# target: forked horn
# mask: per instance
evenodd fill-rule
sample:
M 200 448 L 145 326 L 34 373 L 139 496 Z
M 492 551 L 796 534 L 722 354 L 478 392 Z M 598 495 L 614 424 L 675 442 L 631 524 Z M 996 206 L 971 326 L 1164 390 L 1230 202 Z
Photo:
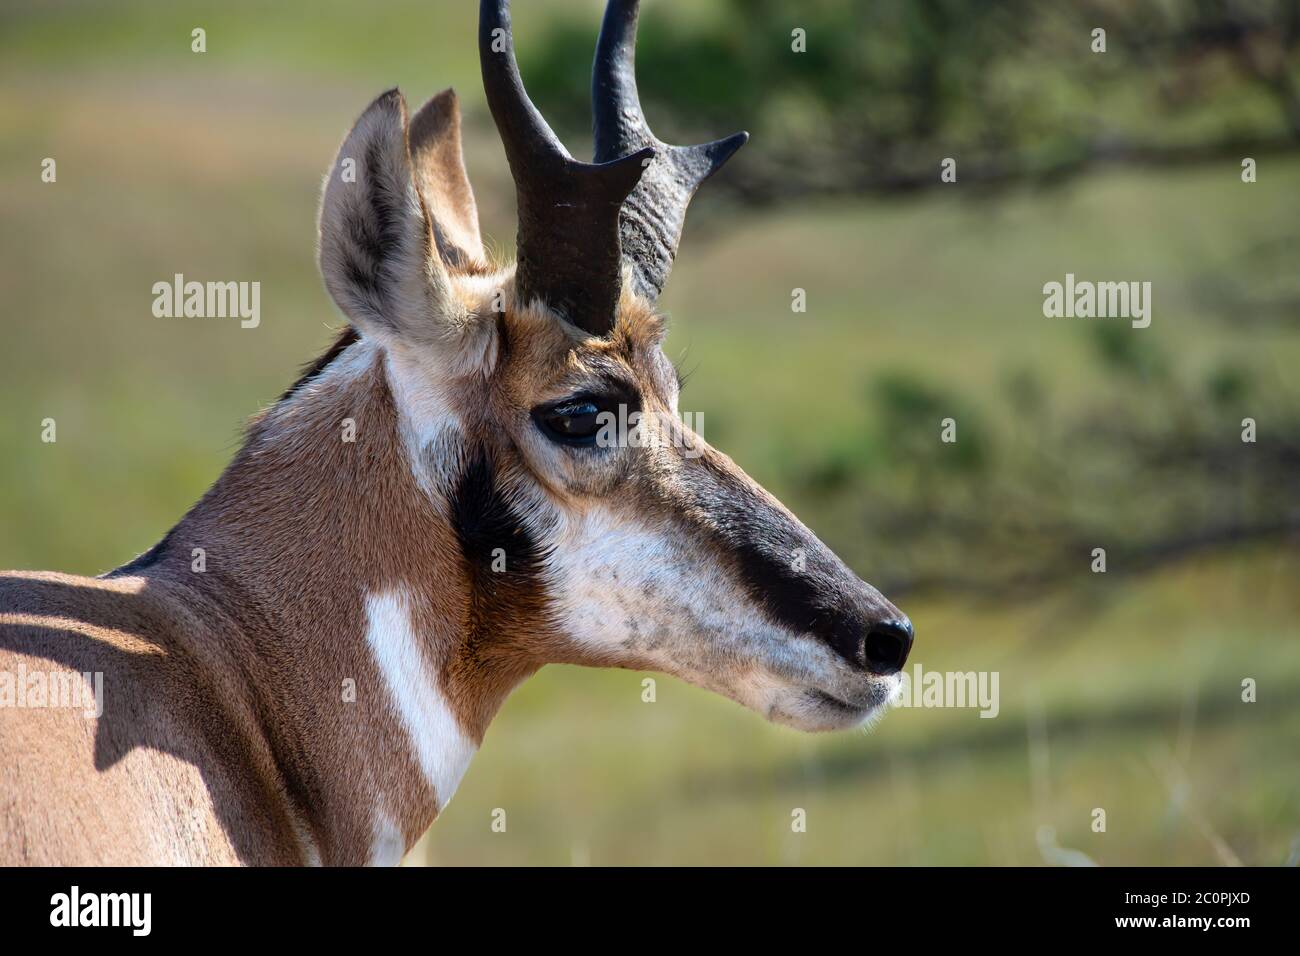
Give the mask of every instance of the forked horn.
M 590 334 L 605 335 L 612 329 L 622 281 L 619 217 L 623 203 L 656 153 L 652 147 L 624 150 L 606 162 L 587 164 L 574 160 L 530 100 L 523 85 L 514 53 L 508 0 L 481 0 L 479 32 L 480 64 L 487 101 L 502 140 L 516 188 L 518 213 L 516 291 L 521 300 L 540 299 Z
M 635 290 L 654 302 L 667 282 L 679 242 L 688 204 L 698 186 L 728 160 L 748 139 L 748 133 L 743 131 L 710 143 L 686 147 L 669 145 L 657 139 L 649 128 L 639 102 L 634 63 L 639 0 L 608 0 L 593 65 L 592 94 L 594 121 L 594 158 L 599 164 L 642 148 L 652 147 L 657 155 L 623 205 L 620 227 L 622 251 L 631 268 Z

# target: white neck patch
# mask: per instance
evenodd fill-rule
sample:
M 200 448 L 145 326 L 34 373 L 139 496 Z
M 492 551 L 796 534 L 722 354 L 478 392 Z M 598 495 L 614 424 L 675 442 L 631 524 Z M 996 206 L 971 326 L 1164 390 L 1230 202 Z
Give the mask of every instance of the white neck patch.
M 433 789 L 439 812 L 450 800 L 477 749 L 462 729 L 438 683 L 434 670 L 429 667 L 412 624 L 410 596 L 403 588 L 395 588 L 365 595 L 367 640 L 426 780 Z M 391 858 L 391 847 L 385 855 Z
M 394 867 L 399 865 L 406 852 L 405 841 L 401 830 L 392 819 L 381 811 L 375 817 L 371 849 L 366 865 L 372 867 Z

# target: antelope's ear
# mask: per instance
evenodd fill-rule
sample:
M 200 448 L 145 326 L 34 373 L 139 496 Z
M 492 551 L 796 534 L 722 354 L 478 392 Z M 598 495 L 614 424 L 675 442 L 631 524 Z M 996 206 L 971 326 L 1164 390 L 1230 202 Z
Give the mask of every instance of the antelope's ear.
M 476 204 L 463 161 L 460 114 L 455 90 L 447 89 L 431 98 L 412 117 L 409 128 L 410 152 L 416 184 L 431 220 L 438 254 L 444 266 L 452 270 L 486 268 L 486 257 L 480 234 Z
M 408 149 L 405 101 L 396 88 L 380 96 L 363 113 L 345 139 L 326 181 L 319 218 L 319 264 L 327 288 L 337 305 L 363 333 L 388 341 L 427 341 L 437 337 L 439 325 L 459 310 L 445 270 L 433 253 L 432 226 L 416 192 Z

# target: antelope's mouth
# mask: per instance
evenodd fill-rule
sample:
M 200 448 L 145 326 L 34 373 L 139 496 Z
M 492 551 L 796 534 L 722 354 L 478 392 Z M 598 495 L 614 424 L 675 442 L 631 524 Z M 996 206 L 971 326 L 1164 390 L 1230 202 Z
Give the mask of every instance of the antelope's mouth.
M 799 694 L 800 703 L 795 722 L 804 724 L 814 729 L 842 729 L 857 726 L 881 714 L 884 708 L 897 692 L 901 680 L 896 674 L 885 677 L 874 677 L 862 687 L 860 691 L 850 696 L 841 691 L 834 693 L 820 688 L 808 687 Z
M 813 688 L 807 692 L 817 706 L 833 710 L 839 710 L 849 714 L 872 710 L 878 705 L 874 702 L 866 701 L 856 703 L 848 701 L 822 690 Z

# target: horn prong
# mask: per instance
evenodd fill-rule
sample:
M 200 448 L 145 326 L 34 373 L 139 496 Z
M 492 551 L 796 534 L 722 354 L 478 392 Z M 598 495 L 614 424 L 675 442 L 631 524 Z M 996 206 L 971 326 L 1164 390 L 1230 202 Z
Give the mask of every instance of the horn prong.
M 626 200 L 620 222 L 621 248 L 630 265 L 636 291 L 654 301 L 666 284 L 676 253 L 689 201 L 700 184 L 722 166 L 749 138 L 745 131 L 713 142 L 688 147 L 670 146 L 658 140 L 648 126 L 639 99 L 635 75 L 635 49 L 639 0 L 609 0 L 603 19 L 592 70 L 594 154 L 596 161 L 608 160 L 649 144 L 659 153 Z

